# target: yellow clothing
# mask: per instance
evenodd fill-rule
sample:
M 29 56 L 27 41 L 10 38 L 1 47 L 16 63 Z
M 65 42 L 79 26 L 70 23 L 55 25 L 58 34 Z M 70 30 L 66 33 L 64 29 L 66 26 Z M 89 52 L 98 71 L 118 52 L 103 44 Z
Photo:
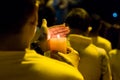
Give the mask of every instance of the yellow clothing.
M 110 66 L 108 61 L 108 57 L 105 50 L 101 48 L 99 48 L 93 45 L 92 42 L 91 38 L 86 37 L 81 35 L 74 34 L 70 34 L 68 37 L 69 42 L 70 40 L 71 47 L 72 47 L 77 51 L 79 52 L 80 58 L 79 66 L 78 68 L 79 70 L 82 74 L 85 80 L 111 80 L 111 75 Z
M 104 50 L 108 53 L 112 48 L 111 45 L 111 42 L 104 38 L 99 36 L 95 37 L 92 37 L 92 40 L 93 44 L 101 48 L 106 49 Z
M 120 80 L 120 50 L 114 49 L 115 50 L 111 50 L 109 53 L 110 59 L 111 68 L 113 80 Z
M 0 51 L 0 80 L 84 80 L 81 74 L 80 74 L 78 70 L 71 66 L 66 63 L 62 62 L 52 59 L 49 58 L 38 54 L 33 50 L 30 50 L 26 49 L 26 52 L 22 51 L 21 52 L 15 51 Z

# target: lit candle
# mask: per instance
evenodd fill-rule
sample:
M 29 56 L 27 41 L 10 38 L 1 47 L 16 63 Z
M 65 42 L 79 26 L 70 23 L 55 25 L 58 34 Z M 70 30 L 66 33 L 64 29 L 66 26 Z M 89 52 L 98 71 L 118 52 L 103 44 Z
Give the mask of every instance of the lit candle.
M 50 49 L 51 51 L 54 50 L 64 53 L 68 52 L 67 51 L 67 44 L 66 40 L 68 40 L 64 37 L 60 37 L 58 34 L 56 38 L 50 38 L 49 41 Z

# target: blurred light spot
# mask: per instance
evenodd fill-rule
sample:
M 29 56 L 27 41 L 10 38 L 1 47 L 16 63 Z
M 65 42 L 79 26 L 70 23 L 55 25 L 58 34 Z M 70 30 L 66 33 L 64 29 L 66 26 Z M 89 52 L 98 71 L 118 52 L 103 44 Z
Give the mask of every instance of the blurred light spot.
M 112 14 L 114 18 L 118 17 L 118 14 L 116 12 L 112 12 L 114 13 Z

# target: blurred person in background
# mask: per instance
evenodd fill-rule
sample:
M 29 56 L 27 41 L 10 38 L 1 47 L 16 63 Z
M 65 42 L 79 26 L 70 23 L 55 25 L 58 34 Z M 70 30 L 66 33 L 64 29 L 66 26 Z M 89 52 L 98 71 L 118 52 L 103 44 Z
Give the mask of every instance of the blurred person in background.
M 101 48 L 105 49 L 105 50 L 107 53 L 108 55 L 108 53 L 112 48 L 111 42 L 105 38 L 100 36 L 99 34 L 101 27 L 102 27 L 101 22 L 102 21 L 99 15 L 95 14 L 94 13 L 91 17 L 91 24 L 90 25 L 92 29 L 91 30 L 89 34 L 89 37 L 93 38 L 92 39 L 93 44 Z
M 89 34 L 90 30 L 89 31 L 90 21 L 90 16 L 85 9 L 81 8 L 73 8 L 68 14 L 65 20 L 65 23 L 68 27 L 69 25 L 70 30 L 70 34 L 68 35 L 68 39 L 72 48 L 73 48 L 77 51 L 79 52 L 80 59 L 78 68 L 80 72 L 81 72 L 85 79 L 86 80 L 112 80 L 110 67 L 109 60 L 108 56 L 105 50 L 101 48 L 97 47 L 92 43 L 92 40 L 89 36 L 88 38 Z

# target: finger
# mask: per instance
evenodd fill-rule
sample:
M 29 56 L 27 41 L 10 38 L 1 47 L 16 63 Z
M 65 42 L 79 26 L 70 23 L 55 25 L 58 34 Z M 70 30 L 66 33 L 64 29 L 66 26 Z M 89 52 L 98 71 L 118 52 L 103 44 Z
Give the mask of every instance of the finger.
M 42 27 L 43 34 L 48 34 L 48 30 L 47 23 L 46 19 L 43 19 L 42 22 L 41 29 Z
M 44 20 L 43 18 L 42 23 L 40 30 L 40 36 L 38 40 L 47 40 L 48 36 L 49 31 L 48 33 L 47 22 L 45 18 Z
M 70 31 L 68 27 L 65 27 L 61 26 L 63 27 L 58 27 L 54 28 L 56 27 L 50 29 L 49 27 L 49 32 L 52 32 L 50 33 L 55 35 L 60 34 L 68 34 Z
M 60 52 L 56 51 L 52 51 L 50 54 L 50 57 L 57 60 L 68 63 L 69 64 L 73 66 L 73 64 L 72 64 L 70 59 L 64 54 Z
M 73 55 L 78 55 L 79 57 L 79 53 L 71 47 L 67 47 L 67 54 L 70 55 L 68 54 Z
M 58 55 L 61 60 L 62 61 L 67 63 L 73 66 L 74 66 L 72 63 L 72 62 L 70 58 L 66 56 L 67 55 L 60 52 L 57 52 L 59 53 L 55 55 Z
M 65 23 L 61 24 L 64 26 L 65 26 Z
M 45 18 L 44 20 L 43 18 L 41 27 L 47 27 L 47 22 Z
M 70 28 L 68 27 L 65 28 L 68 30 L 68 34 L 70 32 Z
M 72 48 L 68 46 L 67 48 L 67 52 L 71 53 L 73 50 Z

